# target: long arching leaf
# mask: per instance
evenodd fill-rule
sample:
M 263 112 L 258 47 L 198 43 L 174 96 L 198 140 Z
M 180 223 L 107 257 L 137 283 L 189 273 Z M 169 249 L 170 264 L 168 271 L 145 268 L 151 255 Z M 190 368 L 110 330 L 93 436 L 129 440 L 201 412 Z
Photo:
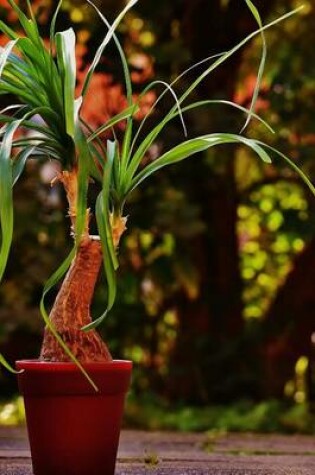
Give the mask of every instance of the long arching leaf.
M 163 167 L 177 163 L 197 153 L 218 145 L 225 144 L 233 144 L 237 143 L 245 145 L 250 148 L 266 163 L 271 163 L 271 160 L 269 156 L 261 146 L 255 140 L 246 138 L 242 136 L 238 135 L 222 133 L 214 133 L 212 134 L 206 135 L 183 142 L 170 150 L 144 168 L 133 180 L 129 192 L 136 188 L 139 184 L 151 175 Z
M 263 30 L 261 30 L 262 48 L 262 52 L 258 71 L 256 79 L 255 87 L 253 93 L 249 110 L 249 115 L 248 113 L 247 119 L 241 131 L 241 134 L 245 130 L 248 125 L 255 110 L 255 108 L 260 89 L 261 83 L 266 61 L 267 51 L 267 47 L 265 35 Z M 260 29 L 263 27 L 262 21 L 259 12 L 253 3 L 249 0 L 245 0 L 246 3 L 257 23 Z
M 88 325 L 82 328 L 85 332 L 97 327 L 106 317 L 113 306 L 116 296 L 116 269 L 118 268 L 118 264 L 112 234 L 110 219 L 110 191 L 112 180 L 113 165 L 114 163 L 116 152 L 116 145 L 114 142 L 108 141 L 108 146 L 107 161 L 104 170 L 102 191 L 99 195 L 96 202 L 96 218 L 102 247 L 104 268 L 108 287 L 108 298 L 107 307 L 104 313 L 98 318 Z
M 185 112 L 201 107 L 211 105 L 226 105 L 236 109 L 246 114 L 250 114 L 250 110 L 238 104 L 231 101 L 226 100 L 214 99 L 215 100 L 210 100 L 198 101 L 190 104 L 182 108 L 182 111 Z M 251 116 L 261 123 L 267 130 L 273 134 L 275 133 L 274 129 L 263 119 L 257 114 L 251 111 Z M 169 119 L 171 120 L 177 115 L 176 111 L 173 116 Z
M 55 36 L 55 30 L 57 18 L 61 7 L 63 2 L 63 0 L 59 0 L 59 1 L 53 16 L 52 19 L 50 26 L 50 53 L 52 57 L 53 55 L 53 47 Z
M 282 159 L 293 171 L 299 175 L 302 180 L 307 186 L 313 195 L 315 196 L 315 187 L 307 176 L 301 169 L 299 166 L 294 163 L 291 159 L 281 152 L 273 147 L 260 141 L 255 142 L 262 147 L 266 148 Z
M 133 105 L 128 107 L 121 112 L 114 116 L 109 119 L 105 124 L 101 126 L 92 133 L 91 134 L 88 138 L 88 142 L 90 142 L 99 136 L 119 123 L 135 114 L 139 109 L 139 106 L 136 104 Z
M 103 41 L 99 47 L 92 62 L 91 66 L 90 66 L 83 84 L 82 93 L 82 97 L 86 94 L 89 85 L 94 72 L 100 60 L 105 48 L 110 41 L 117 27 L 125 15 L 139 0 L 130 0 L 125 7 L 120 13 L 117 17 L 114 22 L 109 29 Z M 93 7 L 97 10 L 97 7 Z
M 26 15 L 23 12 L 13 0 L 7 0 L 10 5 L 17 15 L 20 23 L 24 30 L 26 34 L 31 40 L 34 44 L 41 45 L 42 43 L 40 38 L 39 33 L 35 19 L 28 19 Z
M 299 7 L 285 14 L 251 33 L 231 49 L 218 57 L 204 72 L 200 74 L 196 80 L 188 87 L 179 99 L 180 104 L 189 97 L 189 96 L 204 79 L 213 71 L 226 61 L 250 41 L 256 36 L 261 33 L 282 21 L 290 17 L 299 11 L 304 7 Z M 170 117 L 176 112 L 176 106 L 173 106 L 169 112 L 153 130 L 147 135 L 134 154 L 130 162 L 125 180 L 125 186 L 128 187 L 142 159 L 149 148 L 168 122 Z
M 0 258 L 0 281 L 2 279 L 8 259 L 11 246 L 13 234 L 13 191 L 12 193 L 13 182 L 11 162 L 11 154 L 13 138 L 14 134 L 20 125 L 20 121 L 15 121 L 7 126 L 5 134 L 4 134 L 0 148 L 0 223 L 1 235 Z
M 4 48 L 0 49 L 0 79 L 10 54 L 15 46 L 18 40 L 19 39 L 15 39 L 15 40 L 10 41 L 6 44 Z
M 126 93 L 129 106 L 131 106 L 133 102 L 132 95 L 132 84 L 130 72 L 126 56 L 122 47 L 114 31 L 113 30 L 112 37 L 117 48 L 121 61 L 123 69 L 125 83 L 126 89 Z M 109 30 L 111 29 L 111 25 L 107 19 L 100 11 L 96 6 L 91 0 L 86 1 L 93 7 L 108 29 Z
M 66 132 L 72 137 L 74 137 L 75 125 L 75 97 L 76 75 L 75 40 L 76 42 L 74 30 L 71 28 L 63 32 L 58 33 L 55 35 L 57 55 L 58 67 L 63 79 L 63 96 Z
M 32 147 L 28 147 L 20 151 L 18 155 L 15 158 L 13 162 L 12 169 L 12 186 L 14 186 L 20 177 L 24 169 L 27 159 L 31 156 L 34 151 L 36 147 L 34 146 Z
M 127 99 L 129 107 L 132 107 L 133 103 L 133 92 L 132 85 L 131 76 L 126 56 L 122 47 L 116 35 L 114 29 L 112 32 L 112 37 L 117 48 L 121 61 L 123 69 L 126 91 Z M 129 151 L 132 137 L 133 121 L 132 115 L 127 117 L 127 125 L 125 131 L 122 145 L 121 156 L 120 170 L 124 173 L 129 155 Z M 108 32 L 110 32 L 112 27 L 106 17 L 105 17 L 91 0 L 87 0 L 90 5 L 94 8 L 108 29 Z M 120 184 L 122 181 L 121 177 L 116 181 Z
M 142 91 L 138 100 L 138 103 L 145 94 L 150 90 L 157 85 L 163 85 L 165 88 L 165 92 L 170 92 L 174 99 L 176 107 L 176 111 L 173 115 L 173 117 L 178 116 L 180 117 L 181 122 L 185 137 L 187 137 L 187 130 L 182 113 L 183 111 L 176 93 L 171 85 L 164 81 L 158 80 L 153 81 Z M 132 143 L 130 153 L 134 147 L 137 140 L 147 120 L 154 110 L 154 109 L 160 100 L 164 95 L 164 90 L 159 96 L 141 122 L 135 135 Z
M 23 372 L 25 370 L 15 370 L 8 362 L 0 352 L 0 365 L 1 365 L 7 369 L 10 372 L 14 374 L 19 374 Z
M 80 242 L 82 234 L 84 230 L 86 222 L 87 200 L 89 174 L 91 167 L 91 162 L 93 161 L 87 141 L 86 137 L 81 129 L 80 125 L 77 121 L 75 131 L 75 143 L 77 148 L 78 168 L 78 181 L 77 212 L 75 230 L 76 247 Z

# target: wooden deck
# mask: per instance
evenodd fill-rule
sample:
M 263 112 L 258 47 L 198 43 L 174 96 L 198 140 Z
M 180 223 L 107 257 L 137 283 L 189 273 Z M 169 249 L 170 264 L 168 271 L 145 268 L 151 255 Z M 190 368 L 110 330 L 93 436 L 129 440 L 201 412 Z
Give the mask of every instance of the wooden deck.
M 121 436 L 116 475 L 244 475 L 315 475 L 315 437 L 304 436 L 217 434 L 188 434 L 147 432 L 137 431 L 123 431 Z M 32 475 L 30 455 L 25 430 L 20 428 L 0 428 L 0 475 Z

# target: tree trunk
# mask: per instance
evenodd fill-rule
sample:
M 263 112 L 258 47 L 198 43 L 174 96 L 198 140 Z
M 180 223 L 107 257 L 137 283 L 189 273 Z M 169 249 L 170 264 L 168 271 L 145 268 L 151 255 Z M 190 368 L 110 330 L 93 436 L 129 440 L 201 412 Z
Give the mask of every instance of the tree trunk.
M 84 332 L 80 329 L 91 322 L 90 307 L 93 296 L 95 286 L 102 260 L 102 255 L 100 241 L 89 239 L 82 242 L 62 285 L 55 302 L 50 315 L 50 319 L 56 330 L 71 350 L 75 357 L 81 362 L 109 361 L 112 359 L 107 347 L 95 330 Z M 51 332 L 46 327 L 40 359 L 48 361 L 69 361 L 69 357 L 65 353 Z

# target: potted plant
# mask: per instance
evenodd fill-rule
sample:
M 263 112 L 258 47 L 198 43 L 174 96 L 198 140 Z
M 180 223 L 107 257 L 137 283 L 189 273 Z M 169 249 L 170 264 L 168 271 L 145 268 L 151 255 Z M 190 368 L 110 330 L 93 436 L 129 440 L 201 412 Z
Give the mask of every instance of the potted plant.
M 13 94 L 19 101 L 0 113 L 0 214 L 1 236 L 0 259 L 0 280 L 3 275 L 9 255 L 13 232 L 13 201 L 12 190 L 29 158 L 52 159 L 60 163 L 61 170 L 55 180 L 63 185 L 67 197 L 73 243 L 71 252 L 45 285 L 40 307 L 46 326 L 40 357 L 36 360 L 17 362 L 15 371 L 1 354 L 0 362 L 10 370 L 18 372 L 19 384 L 24 397 L 34 471 L 35 475 L 82 475 L 113 474 L 119 436 L 119 430 L 125 394 L 128 389 L 132 363 L 128 361 L 115 361 L 96 330 L 113 306 L 116 294 L 116 273 L 118 266 L 118 245 L 127 225 L 124 211 L 129 195 L 147 178 L 161 168 L 178 162 L 210 147 L 229 143 L 246 145 L 264 162 L 271 163 L 269 151 L 278 154 L 297 171 L 314 193 L 315 191 L 308 179 L 289 159 L 269 146 L 242 134 L 214 133 L 184 140 L 145 166 L 141 162 L 151 146 L 170 121 L 180 118 L 186 136 L 183 113 L 191 109 L 218 103 L 237 108 L 248 116 L 244 128 L 252 117 L 269 127 L 254 111 L 264 65 L 266 48 L 264 30 L 292 14 L 287 14 L 267 25 L 262 25 L 258 12 L 250 0 L 245 0 L 258 25 L 258 29 L 229 51 L 206 59 L 184 72 L 170 84 L 155 80 L 145 88 L 138 101 L 134 101 L 128 64 L 122 48 L 115 34 L 115 29 L 125 14 L 138 0 L 131 0 L 111 25 L 98 9 L 88 0 L 98 13 L 108 30 L 88 70 L 79 97 L 75 96 L 76 78 L 75 35 L 72 28 L 56 33 L 55 28 L 61 1 L 57 8 L 50 26 L 50 42 L 47 48 L 39 34 L 35 16 L 28 0 L 28 17 L 13 0 L 7 0 L 16 13 L 24 33 L 20 36 L 1 20 L 0 29 L 9 39 L 0 54 L 0 94 Z M 262 36 L 263 52 L 251 106 L 247 109 L 228 101 L 208 100 L 182 105 L 202 80 L 258 34 Z M 125 110 L 111 118 L 95 131 L 83 119 L 80 113 L 92 76 L 109 41 L 114 41 L 124 74 L 128 105 Z M 95 284 L 103 260 L 108 288 L 107 310 L 99 317 L 92 320 L 90 310 Z M 140 141 L 140 133 L 147 118 L 167 92 L 173 97 L 174 104 L 161 121 Z M 135 118 L 142 95 L 159 84 L 165 88 L 134 133 Z M 89 186 L 98 186 L 99 192 L 95 205 L 98 236 L 91 236 L 89 226 L 91 214 L 87 198 Z M 186 73 L 204 64 L 204 70 L 188 87 L 178 98 L 173 88 Z M 123 140 L 118 144 L 116 139 L 103 142 L 99 137 L 123 120 L 125 124 Z M 64 277 L 63 282 L 49 316 L 45 308 L 45 295 Z

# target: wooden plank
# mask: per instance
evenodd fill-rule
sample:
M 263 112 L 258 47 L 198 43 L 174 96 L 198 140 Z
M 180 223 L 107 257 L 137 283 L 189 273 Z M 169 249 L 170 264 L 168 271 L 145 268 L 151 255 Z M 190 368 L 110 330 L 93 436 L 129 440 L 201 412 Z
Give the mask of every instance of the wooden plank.
M 180 475 L 311 475 L 315 475 L 315 441 L 313 437 L 303 436 L 262 435 L 244 434 L 218 434 L 214 433 L 204 434 L 160 433 L 155 432 L 151 433 L 142 431 L 123 431 L 121 436 L 116 475 Z M 0 428 L 0 475 L 32 475 L 31 462 L 25 428 Z

